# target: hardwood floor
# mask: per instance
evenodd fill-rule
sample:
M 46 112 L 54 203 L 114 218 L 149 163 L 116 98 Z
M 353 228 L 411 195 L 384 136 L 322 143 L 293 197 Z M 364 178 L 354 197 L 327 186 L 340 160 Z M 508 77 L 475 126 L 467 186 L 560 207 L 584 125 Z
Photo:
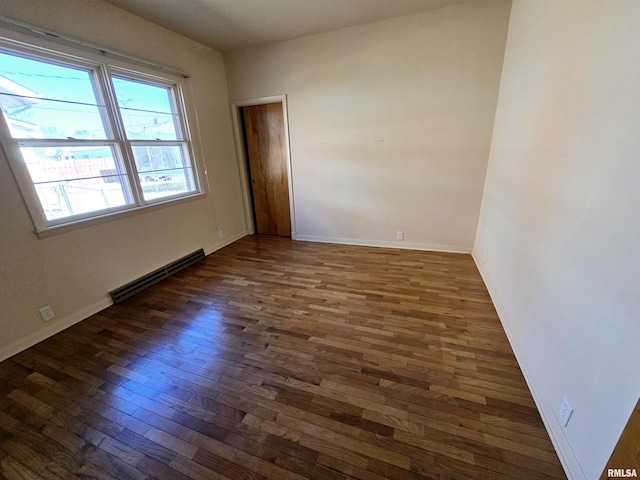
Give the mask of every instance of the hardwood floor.
M 122 304 L 111 307 L 0 364 L 0 470 L 5 478 L 227 479 L 414 479 L 566 479 L 471 256 L 299 242 L 275 237 L 246 237 Z

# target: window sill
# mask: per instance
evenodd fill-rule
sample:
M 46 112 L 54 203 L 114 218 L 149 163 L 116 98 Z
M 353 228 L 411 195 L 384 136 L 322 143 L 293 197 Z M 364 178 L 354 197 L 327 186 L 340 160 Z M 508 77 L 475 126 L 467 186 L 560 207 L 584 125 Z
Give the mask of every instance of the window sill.
M 41 239 L 78 230 L 112 221 L 130 217 L 184 203 L 205 198 L 207 193 L 197 193 L 192 195 L 177 199 L 173 199 L 148 205 L 128 209 L 123 211 L 119 211 L 93 217 L 52 226 L 41 229 L 36 229 L 35 234 Z

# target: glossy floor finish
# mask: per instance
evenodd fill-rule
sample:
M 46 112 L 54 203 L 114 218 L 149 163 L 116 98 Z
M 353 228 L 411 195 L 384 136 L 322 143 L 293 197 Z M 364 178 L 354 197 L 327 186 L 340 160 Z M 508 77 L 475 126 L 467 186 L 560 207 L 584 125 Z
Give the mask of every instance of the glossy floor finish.
M 228 479 L 414 479 L 536 479 L 565 477 L 475 265 L 469 255 L 449 254 L 298 242 L 276 237 L 246 237 L 122 304 L 111 307 L 0 364 L 0 470 L 5 478 Z

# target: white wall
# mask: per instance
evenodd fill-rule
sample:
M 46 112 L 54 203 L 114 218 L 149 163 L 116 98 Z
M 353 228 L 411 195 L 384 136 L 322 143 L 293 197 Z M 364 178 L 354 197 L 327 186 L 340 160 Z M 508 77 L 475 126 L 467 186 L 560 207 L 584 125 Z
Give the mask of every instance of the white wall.
M 196 249 L 214 250 L 227 241 L 245 234 L 244 213 L 229 113 L 226 79 L 221 54 L 99 0 L 1 0 L 0 14 L 145 59 L 174 67 L 190 73 L 203 141 L 203 147 L 212 193 L 205 198 L 43 239 L 38 239 L 5 157 L 0 148 L 0 355 L 1 359 L 108 305 L 108 292 Z M 40 318 L 38 308 L 50 304 L 58 317 L 45 325 Z M 223 241 L 217 238 L 217 229 L 226 232 Z
M 286 94 L 288 99 L 294 198 L 297 238 L 341 242 L 470 252 L 474 241 L 492 131 L 507 30 L 510 2 L 503 0 L 470 2 L 361 26 L 224 54 L 231 100 Z M 395 242 L 397 230 L 405 231 L 404 242 Z
M 513 4 L 490 158 L 474 255 L 483 274 L 560 455 L 574 478 L 598 479 L 640 394 L 640 222 L 637 215 L 640 204 L 640 3 L 636 1 L 517 1 Z M 575 410 L 566 429 L 560 425 L 556 413 L 565 395 Z M 486 265 L 481 263 L 486 251 Z

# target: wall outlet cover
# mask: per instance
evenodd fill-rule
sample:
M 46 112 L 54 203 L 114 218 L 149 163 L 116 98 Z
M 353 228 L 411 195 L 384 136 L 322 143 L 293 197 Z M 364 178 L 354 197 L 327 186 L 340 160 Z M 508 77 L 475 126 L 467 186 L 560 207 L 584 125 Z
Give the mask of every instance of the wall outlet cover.
M 45 321 L 46 322 L 55 318 L 55 315 L 51 307 L 52 306 L 46 306 L 40 309 L 39 310 L 40 314 L 44 322 Z
M 566 427 L 570 419 L 573 412 L 573 409 L 566 398 L 564 398 L 559 410 L 560 419 L 563 426 Z

